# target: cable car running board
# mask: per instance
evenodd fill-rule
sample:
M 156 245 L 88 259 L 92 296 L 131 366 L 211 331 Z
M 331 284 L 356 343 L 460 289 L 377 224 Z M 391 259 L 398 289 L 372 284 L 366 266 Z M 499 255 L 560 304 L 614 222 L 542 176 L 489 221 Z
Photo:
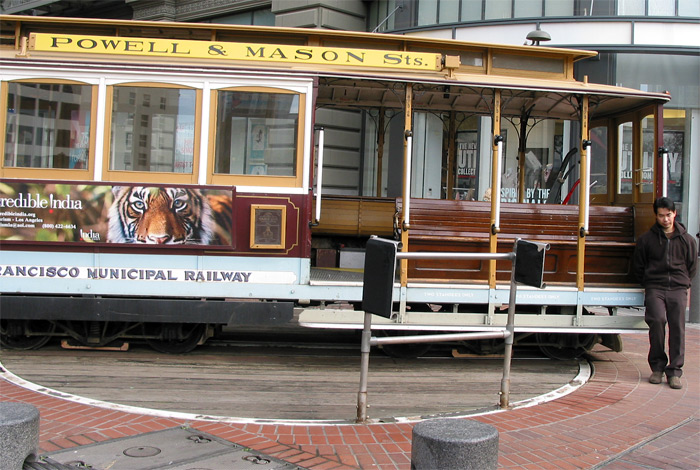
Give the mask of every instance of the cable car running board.
M 545 315 L 529 313 L 516 314 L 515 326 L 515 333 L 541 332 L 564 333 L 604 333 L 617 334 L 640 333 L 648 330 L 642 315 L 625 316 L 583 315 L 579 325 L 575 326 L 576 314 L 567 314 Z M 490 325 L 486 323 L 488 314 L 451 313 L 447 312 L 407 312 L 402 322 L 373 315 L 373 329 L 380 330 L 411 331 L 451 331 L 455 332 L 498 331 L 506 324 L 507 314 L 495 314 Z M 359 310 L 324 308 L 307 308 L 300 311 L 298 322 L 301 327 L 324 329 L 362 329 L 364 312 Z

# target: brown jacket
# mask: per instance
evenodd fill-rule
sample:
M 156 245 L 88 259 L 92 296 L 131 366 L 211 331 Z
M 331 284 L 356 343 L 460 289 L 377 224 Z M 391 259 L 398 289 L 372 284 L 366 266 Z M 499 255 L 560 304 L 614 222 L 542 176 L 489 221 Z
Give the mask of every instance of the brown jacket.
M 698 252 L 696 242 L 693 236 L 689 234 L 682 224 L 675 222 L 675 230 L 670 238 L 666 237 L 660 225 L 656 224 L 638 239 L 633 259 L 633 274 L 637 280 L 644 288 L 671 289 L 685 289 L 689 288 L 698 266 Z

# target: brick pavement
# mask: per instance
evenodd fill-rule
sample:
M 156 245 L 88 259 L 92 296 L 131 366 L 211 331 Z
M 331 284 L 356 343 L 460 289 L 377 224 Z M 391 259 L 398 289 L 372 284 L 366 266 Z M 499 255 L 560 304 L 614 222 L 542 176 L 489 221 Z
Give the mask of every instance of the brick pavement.
M 649 371 L 646 363 L 647 341 L 645 335 L 626 335 L 624 352 L 616 353 L 599 349 L 592 353 L 594 374 L 590 381 L 570 394 L 546 403 L 470 418 L 494 425 L 500 431 L 499 467 L 505 469 L 564 469 L 603 468 L 607 470 L 630 469 L 700 469 L 700 325 L 688 325 L 686 336 L 686 361 L 682 390 L 672 390 L 666 384 L 652 385 L 647 382 Z M 359 425 L 265 424 L 227 420 L 185 419 L 178 415 L 136 413 L 118 407 L 110 409 L 70 400 L 52 391 L 34 391 L 6 380 L 8 373 L 0 376 L 0 400 L 26 402 L 38 407 L 41 416 L 40 435 L 41 452 L 47 452 L 180 426 L 188 426 L 309 469 L 319 470 L 368 469 L 410 469 L 411 432 L 413 423 L 390 423 Z

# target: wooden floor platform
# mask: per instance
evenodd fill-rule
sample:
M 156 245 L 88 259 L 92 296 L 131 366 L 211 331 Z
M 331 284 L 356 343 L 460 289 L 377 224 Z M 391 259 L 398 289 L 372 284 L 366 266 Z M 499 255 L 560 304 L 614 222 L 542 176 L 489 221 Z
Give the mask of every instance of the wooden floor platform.
M 360 369 L 359 351 L 350 346 L 335 349 L 307 347 L 205 346 L 185 355 L 167 355 L 136 345 L 125 351 L 66 350 L 57 345 L 50 345 L 36 351 L 1 350 L 0 361 L 7 370 L 30 382 L 62 392 L 124 405 L 206 415 L 263 419 L 298 420 L 351 420 L 355 419 Z M 415 359 L 395 359 L 375 350 L 370 360 L 368 398 L 370 419 L 393 421 L 397 418 L 444 414 L 467 414 L 484 409 L 493 410 L 498 404 L 503 362 L 501 358 L 460 357 L 430 357 Z M 516 351 L 511 374 L 511 403 L 543 395 L 568 384 L 579 374 L 579 362 L 519 357 Z

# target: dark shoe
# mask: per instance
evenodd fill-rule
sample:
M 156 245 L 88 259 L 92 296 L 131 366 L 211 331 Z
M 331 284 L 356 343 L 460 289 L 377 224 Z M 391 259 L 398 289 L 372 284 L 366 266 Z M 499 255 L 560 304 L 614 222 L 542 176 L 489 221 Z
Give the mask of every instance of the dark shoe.
M 671 389 L 682 389 L 682 384 L 680 380 L 680 377 L 676 376 L 669 376 L 668 379 L 668 383 Z
M 663 372 L 661 371 L 654 371 L 656 372 L 652 372 L 651 376 L 649 378 L 649 382 L 653 384 L 660 384 L 662 381 L 663 376 Z

